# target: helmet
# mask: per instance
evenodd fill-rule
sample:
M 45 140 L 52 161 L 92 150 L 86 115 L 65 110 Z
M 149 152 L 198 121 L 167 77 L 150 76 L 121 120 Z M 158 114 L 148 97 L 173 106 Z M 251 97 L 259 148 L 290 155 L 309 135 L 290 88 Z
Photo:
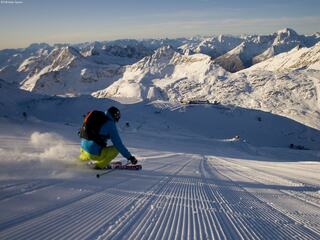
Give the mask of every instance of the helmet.
M 108 109 L 108 113 L 110 113 L 110 114 L 116 122 L 118 122 L 121 116 L 120 111 L 119 109 L 113 106 Z

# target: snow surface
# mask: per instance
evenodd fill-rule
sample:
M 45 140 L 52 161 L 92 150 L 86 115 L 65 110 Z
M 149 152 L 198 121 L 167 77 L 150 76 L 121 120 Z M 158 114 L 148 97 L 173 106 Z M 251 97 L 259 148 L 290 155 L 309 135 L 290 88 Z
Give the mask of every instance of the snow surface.
M 86 96 L 72 98 L 48 97 L 18 90 L 11 85 L 1 83 L 1 101 L 0 134 L 0 239 L 287 239 L 293 236 L 298 239 L 320 239 L 320 185 L 320 153 L 319 149 L 320 133 L 292 120 L 265 113 L 242 109 L 223 109 L 208 105 L 184 105 L 165 102 L 122 104 L 106 99 L 99 99 Z M 95 175 L 99 171 L 88 169 L 77 161 L 79 150 L 77 132 L 82 120 L 82 114 L 94 108 L 103 110 L 112 105 L 119 107 L 123 117 L 119 124 L 120 133 L 125 143 L 143 166 L 142 171 L 113 171 L 97 179 Z M 291 142 L 296 144 L 305 143 L 314 150 L 298 150 L 287 148 Z M 10 94 L 12 102 L 8 102 L 3 92 Z M 314 142 L 302 138 L 307 132 Z M 256 114 L 262 117 L 263 121 L 257 121 Z M 14 110 L 4 114 L 6 108 Z M 115 160 L 126 161 L 121 156 Z

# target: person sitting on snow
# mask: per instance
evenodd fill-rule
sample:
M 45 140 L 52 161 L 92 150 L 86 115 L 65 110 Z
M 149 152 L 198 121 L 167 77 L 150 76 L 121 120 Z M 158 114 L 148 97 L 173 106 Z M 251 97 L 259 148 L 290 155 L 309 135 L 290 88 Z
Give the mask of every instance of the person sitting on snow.
M 117 129 L 116 124 L 119 120 L 121 116 L 119 109 L 115 107 L 110 107 L 107 112 L 95 111 L 90 112 L 85 118 L 84 122 L 80 130 L 81 143 L 80 152 L 80 160 L 85 161 L 91 161 L 95 164 L 94 168 L 99 169 L 103 169 L 107 167 L 114 158 L 116 158 L 119 153 L 129 161 L 133 164 L 137 164 L 137 160 L 127 149 L 122 142 Z M 113 146 L 107 146 L 108 139 L 111 139 Z

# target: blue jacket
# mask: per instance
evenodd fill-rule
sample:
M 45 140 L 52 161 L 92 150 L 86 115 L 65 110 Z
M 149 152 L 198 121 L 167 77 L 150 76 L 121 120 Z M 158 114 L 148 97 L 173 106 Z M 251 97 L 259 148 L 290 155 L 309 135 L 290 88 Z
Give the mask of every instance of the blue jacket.
M 114 120 L 112 116 L 108 112 L 104 112 L 108 118 L 108 120 L 102 126 L 99 133 L 105 141 L 106 142 L 110 139 L 116 148 L 122 155 L 124 157 L 128 159 L 132 156 L 131 154 L 122 142 L 120 137 Z M 96 143 L 94 141 L 85 139 L 81 139 L 81 148 L 87 152 L 93 155 L 100 155 L 100 154 L 102 147 Z

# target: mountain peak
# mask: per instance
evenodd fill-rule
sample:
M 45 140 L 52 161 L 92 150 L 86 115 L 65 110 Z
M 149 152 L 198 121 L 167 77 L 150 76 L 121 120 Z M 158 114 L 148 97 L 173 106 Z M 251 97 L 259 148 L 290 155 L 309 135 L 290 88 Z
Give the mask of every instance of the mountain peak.
M 69 46 L 64 47 L 62 48 L 62 52 L 64 52 L 72 55 L 76 57 L 82 58 L 82 56 L 78 50 L 73 47 Z
M 53 50 L 51 52 L 46 59 L 48 65 L 51 65 L 51 69 L 53 69 L 57 71 L 68 66 L 76 61 L 80 61 L 85 58 L 80 54 L 78 50 L 70 46 L 66 46 L 64 47 L 57 47 Z
M 298 33 L 292 29 L 290 28 L 286 28 L 282 29 L 276 32 L 278 33 L 275 34 L 282 36 L 287 36 L 289 37 L 298 36 Z
M 160 58 L 166 56 L 172 56 L 175 52 L 175 51 L 170 45 L 167 45 L 163 46 L 159 48 L 155 51 L 153 55 L 158 58 Z
M 49 44 L 45 43 L 33 43 L 29 45 L 26 49 L 30 50 L 31 52 L 32 50 L 35 51 L 42 48 L 50 48 L 51 46 Z

